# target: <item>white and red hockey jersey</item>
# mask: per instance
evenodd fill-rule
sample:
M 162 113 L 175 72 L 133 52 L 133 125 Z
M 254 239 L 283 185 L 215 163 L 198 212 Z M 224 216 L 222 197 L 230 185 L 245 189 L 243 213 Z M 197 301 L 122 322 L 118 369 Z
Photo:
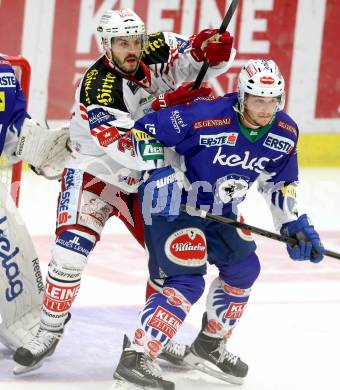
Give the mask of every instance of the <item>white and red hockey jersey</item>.
M 75 113 L 71 122 L 70 132 L 73 150 L 72 157 L 67 164 L 68 168 L 79 169 L 87 172 L 108 183 L 116 186 L 128 193 L 136 191 L 141 173 L 131 168 L 136 161 L 131 141 L 128 137 L 121 136 L 133 127 L 135 121 L 147 113 L 151 112 L 151 102 L 155 96 L 176 88 L 180 83 L 194 81 L 203 63 L 194 61 L 191 55 L 191 40 L 180 35 L 162 32 L 149 35 L 148 47 L 144 51 L 141 63 L 133 79 L 129 78 L 124 78 L 110 66 L 105 56 L 100 57 L 85 73 L 76 93 L 76 100 Z M 205 80 L 223 73 L 230 67 L 235 55 L 234 48 L 228 64 L 224 62 L 214 67 L 209 68 Z M 132 164 L 126 164 L 126 160 L 131 156 Z M 116 153 L 118 147 L 121 153 Z

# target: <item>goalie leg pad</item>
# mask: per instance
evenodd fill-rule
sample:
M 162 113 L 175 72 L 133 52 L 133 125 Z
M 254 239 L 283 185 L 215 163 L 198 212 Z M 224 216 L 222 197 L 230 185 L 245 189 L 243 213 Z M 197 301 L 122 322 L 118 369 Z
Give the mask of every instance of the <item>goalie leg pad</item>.
M 25 225 L 6 187 L 0 182 L 0 341 L 10 348 L 14 349 L 23 344 L 27 339 L 31 338 L 39 323 L 39 314 L 43 289 L 42 278 L 38 259 L 32 241 Z
M 260 264 L 257 255 L 254 253 L 241 262 L 220 268 L 220 276 L 213 281 L 210 287 L 207 297 L 207 310 L 208 322 L 203 332 L 212 337 L 228 339 L 231 335 L 233 330 L 236 326 L 242 315 L 250 295 L 251 287 L 259 275 L 260 269 Z
M 82 272 L 87 262 L 87 258 L 95 244 L 95 236 L 81 231 L 72 230 L 65 231 L 58 236 L 53 251 L 53 256 L 48 268 L 48 272 L 43 300 L 43 305 L 41 315 L 41 323 L 44 328 L 51 331 L 57 331 L 62 329 L 72 304 L 77 295 L 80 285 Z

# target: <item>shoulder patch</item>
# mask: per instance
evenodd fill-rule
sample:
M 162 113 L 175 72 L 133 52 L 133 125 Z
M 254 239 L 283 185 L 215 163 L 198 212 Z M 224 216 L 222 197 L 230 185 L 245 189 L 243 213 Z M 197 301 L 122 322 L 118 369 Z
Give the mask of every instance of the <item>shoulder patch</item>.
M 93 104 L 97 104 L 101 106 L 115 108 L 126 112 L 128 111 L 123 98 L 122 78 L 111 71 L 112 70 L 104 65 L 99 61 L 91 67 L 85 74 L 82 82 L 80 94 L 80 103 L 84 104 L 87 107 Z
M 145 64 L 165 63 L 169 61 L 168 60 L 170 55 L 170 46 L 166 43 L 165 38 L 163 33 L 159 32 L 158 33 L 150 34 L 148 37 L 148 42 L 147 46 L 144 50 L 143 55 L 143 60 Z
M 186 40 L 179 37 L 175 37 L 176 41 L 177 41 L 178 51 L 180 53 L 184 53 L 185 49 L 192 43 L 188 40 Z
M 277 126 L 292 133 L 296 138 L 297 136 L 297 129 L 293 126 L 287 123 L 282 120 L 279 120 Z

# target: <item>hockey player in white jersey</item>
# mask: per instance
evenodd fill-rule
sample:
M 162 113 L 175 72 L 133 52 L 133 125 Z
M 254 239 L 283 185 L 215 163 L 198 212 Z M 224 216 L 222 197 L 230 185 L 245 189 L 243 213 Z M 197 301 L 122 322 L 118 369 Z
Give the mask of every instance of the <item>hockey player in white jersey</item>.
M 13 359 L 19 364 L 17 372 L 33 369 L 46 356 L 51 354 L 63 333 L 70 309 L 80 286 L 81 276 L 89 255 L 100 238 L 103 229 L 108 219 L 113 216 L 120 218 L 139 243 L 144 246 L 144 233 L 136 192 L 141 174 L 136 170 L 128 168 L 122 160 L 135 157 L 129 131 L 133 126 L 134 121 L 155 108 L 181 103 L 200 95 L 209 93 L 211 89 L 205 88 L 193 91 L 185 87 L 175 90 L 178 84 L 195 80 L 204 59 L 211 64 L 207 77 L 213 77 L 227 71 L 236 55 L 232 45 L 233 40 L 228 33 L 218 34 L 218 30 L 203 30 L 195 36 L 189 38 L 172 33 L 157 33 L 146 35 L 143 21 L 132 10 L 105 11 L 97 30 L 104 53 L 85 73 L 76 94 L 75 113 L 71 122 L 70 130 L 73 152 L 62 177 L 62 185 L 58 208 L 56 240 L 48 272 L 41 314 L 41 322 L 38 335 L 16 352 Z M 174 359 L 183 357 L 184 351 L 169 345 L 166 351 Z M 115 155 L 116 143 L 124 157 L 121 161 Z M 160 158 L 154 150 L 145 159 Z M 148 296 L 154 291 L 149 283 Z
M 11 349 L 15 349 L 32 338 L 38 326 L 38 315 L 44 286 L 38 259 L 28 232 L 6 186 L 0 182 L 0 341 Z M 0 55 L 0 155 L 7 158 L 9 164 L 24 160 L 33 166 L 35 170 L 49 178 L 60 177 L 65 160 L 70 153 L 67 148 L 68 132 L 67 128 L 49 130 L 38 125 L 30 117 L 26 110 L 26 100 L 10 63 L 5 55 Z

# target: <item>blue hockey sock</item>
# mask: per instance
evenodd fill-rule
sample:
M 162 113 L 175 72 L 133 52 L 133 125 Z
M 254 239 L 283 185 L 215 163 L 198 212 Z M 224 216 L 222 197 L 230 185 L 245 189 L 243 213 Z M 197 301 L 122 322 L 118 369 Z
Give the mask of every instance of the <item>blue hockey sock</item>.
M 201 295 L 204 289 L 204 278 L 200 275 L 180 275 L 166 278 L 162 291 L 154 294 L 150 296 L 139 316 L 139 324 L 134 336 L 133 347 L 134 349 L 148 353 L 151 358 L 155 359 L 164 347 L 173 337 L 183 322 L 193 303 L 197 301 Z

